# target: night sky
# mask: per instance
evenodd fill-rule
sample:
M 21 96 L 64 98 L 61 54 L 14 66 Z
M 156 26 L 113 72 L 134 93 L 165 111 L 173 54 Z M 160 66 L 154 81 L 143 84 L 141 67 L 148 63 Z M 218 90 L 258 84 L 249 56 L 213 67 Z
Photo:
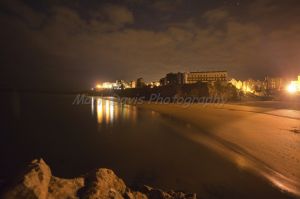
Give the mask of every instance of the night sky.
M 273 76 L 291 77 L 295 78 L 300 71 L 300 0 L 294 0 L 226 0 L 130 0 L 118 1 L 108 0 L 104 1 L 96 0 L 0 0 L 1 45 L 0 60 L 0 88 L 45 88 L 80 89 L 89 88 L 97 82 L 106 81 L 113 81 L 117 79 L 132 80 L 142 76 L 147 81 L 158 80 L 169 72 L 207 70 L 228 70 L 230 76 L 238 79 L 255 78 L 262 78 L 266 75 Z

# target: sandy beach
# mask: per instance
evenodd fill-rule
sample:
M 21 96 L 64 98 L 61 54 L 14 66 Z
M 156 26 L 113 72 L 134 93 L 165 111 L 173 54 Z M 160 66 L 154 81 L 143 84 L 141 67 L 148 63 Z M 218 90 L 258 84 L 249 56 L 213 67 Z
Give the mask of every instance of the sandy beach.
M 185 136 L 196 142 L 200 140 L 203 141 L 200 137 L 204 134 L 209 136 L 213 140 L 227 150 L 226 156 L 234 156 L 233 160 L 240 166 L 260 172 L 273 183 L 277 186 L 285 190 L 299 194 L 300 170 L 300 143 L 300 111 L 291 109 L 283 109 L 277 104 L 267 103 L 268 107 L 263 104 L 255 107 L 255 103 L 244 105 L 231 104 L 221 105 L 210 105 L 194 104 L 185 108 L 180 105 L 170 104 L 166 104 L 162 105 L 145 103 L 139 107 L 152 110 L 179 120 L 184 122 L 195 129 L 193 134 L 186 132 Z

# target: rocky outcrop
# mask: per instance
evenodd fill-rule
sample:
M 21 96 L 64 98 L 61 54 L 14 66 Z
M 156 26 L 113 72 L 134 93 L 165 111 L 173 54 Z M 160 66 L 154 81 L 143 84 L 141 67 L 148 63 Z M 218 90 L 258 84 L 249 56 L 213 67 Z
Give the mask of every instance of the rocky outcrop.
M 133 190 L 125 184 L 123 180 L 116 176 L 112 170 L 101 168 L 91 172 L 81 177 L 72 179 L 64 179 L 52 176 L 49 166 L 41 159 L 32 161 L 28 167 L 12 184 L 7 187 L 1 196 L 4 199 L 81 199 L 148 199 L 195 199 L 197 194 L 187 194 L 182 192 L 168 191 L 169 192 L 143 185 Z
M 4 194 L 4 198 L 11 199 L 17 198 L 40 199 L 46 199 L 48 195 L 48 188 L 52 175 L 51 176 L 51 171 L 47 164 L 41 159 L 42 160 L 35 160 L 31 162 L 31 163 L 24 171 L 16 180 L 15 184 Z

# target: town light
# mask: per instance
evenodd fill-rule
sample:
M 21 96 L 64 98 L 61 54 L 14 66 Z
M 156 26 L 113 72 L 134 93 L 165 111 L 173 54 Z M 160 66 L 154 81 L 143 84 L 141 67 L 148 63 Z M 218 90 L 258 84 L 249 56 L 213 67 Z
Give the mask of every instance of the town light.
M 294 81 L 291 81 L 289 85 L 288 84 L 286 88 L 287 92 L 289 92 L 291 94 L 299 93 L 300 95 L 300 74 L 298 77 L 298 80 Z
M 295 82 L 291 82 L 287 87 L 287 91 L 292 94 L 296 93 L 298 91 L 297 84 Z
M 112 89 L 117 86 L 116 83 L 104 82 L 105 83 L 97 84 L 96 84 L 95 88 L 99 90 L 102 89 L 100 90 L 105 89 Z
M 104 82 L 102 85 L 102 88 L 107 89 L 112 89 L 113 88 L 113 84 L 108 82 Z

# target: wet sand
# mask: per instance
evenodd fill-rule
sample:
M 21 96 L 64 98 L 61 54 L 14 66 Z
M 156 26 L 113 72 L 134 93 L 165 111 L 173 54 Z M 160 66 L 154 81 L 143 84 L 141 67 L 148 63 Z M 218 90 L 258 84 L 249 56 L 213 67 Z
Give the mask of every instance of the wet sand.
M 295 110 L 281 109 L 269 107 L 268 108 L 260 107 L 236 105 L 208 105 L 194 104 L 186 108 L 180 105 L 168 104 L 163 105 L 146 103 L 138 107 L 156 111 L 160 113 L 185 122 L 196 130 L 194 134 L 189 133 L 185 135 L 195 142 L 204 142 L 197 131 L 205 133 L 211 141 L 208 142 L 210 147 L 220 152 L 220 144 L 223 156 L 226 157 L 240 166 L 266 178 L 272 183 L 279 188 L 300 196 L 300 153 L 300 135 L 296 130 L 300 129 L 300 112 Z M 217 142 L 212 145 L 212 141 Z

